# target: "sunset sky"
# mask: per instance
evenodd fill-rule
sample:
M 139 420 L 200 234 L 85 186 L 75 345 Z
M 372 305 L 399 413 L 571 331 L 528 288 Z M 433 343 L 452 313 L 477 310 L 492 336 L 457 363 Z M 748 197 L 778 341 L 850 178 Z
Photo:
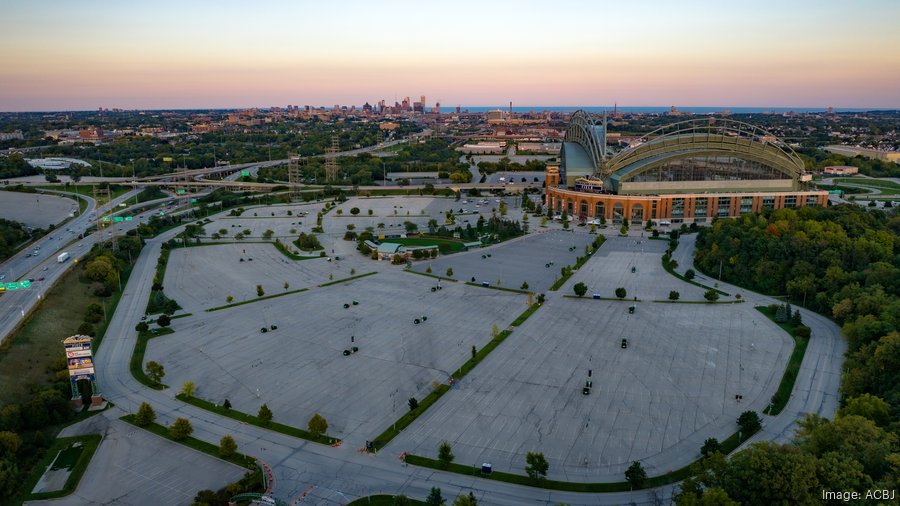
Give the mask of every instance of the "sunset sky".
M 429 106 L 439 99 L 443 106 L 543 105 L 710 106 L 900 108 L 900 1 L 667 1 L 503 1 L 410 2 L 406 1 L 288 1 L 158 0 L 142 2 L 99 0 L 22 1 L 0 0 L 0 111 L 120 108 L 185 108 L 355 104 L 426 95 Z

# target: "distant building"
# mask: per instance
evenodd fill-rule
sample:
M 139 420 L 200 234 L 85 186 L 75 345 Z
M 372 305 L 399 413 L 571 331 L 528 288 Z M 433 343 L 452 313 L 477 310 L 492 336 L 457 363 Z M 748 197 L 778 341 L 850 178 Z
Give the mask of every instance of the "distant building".
M 19 130 L 12 132 L 6 132 L 0 133 L 0 141 L 15 140 L 24 140 L 24 134 Z
M 886 151 L 852 146 L 838 145 L 831 145 L 824 148 L 826 151 L 850 157 L 859 156 L 886 161 L 892 161 L 896 163 L 900 163 L 900 151 Z
M 380 122 L 379 125 L 380 130 L 385 131 L 393 131 L 399 128 L 401 124 L 394 122 Z
M 503 154 L 506 150 L 506 141 L 501 141 L 499 142 L 480 142 L 473 144 L 467 144 L 457 149 L 466 154 Z
M 104 132 L 101 128 L 97 127 L 90 127 L 79 130 L 79 138 L 83 141 L 99 141 L 103 140 L 104 136 Z
M 823 171 L 825 174 L 836 175 L 851 175 L 858 174 L 859 170 L 856 166 L 826 166 Z

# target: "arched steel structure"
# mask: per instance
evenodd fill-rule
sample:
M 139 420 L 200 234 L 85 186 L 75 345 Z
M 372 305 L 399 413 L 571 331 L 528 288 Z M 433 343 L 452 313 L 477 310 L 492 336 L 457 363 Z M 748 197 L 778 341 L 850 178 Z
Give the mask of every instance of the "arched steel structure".
M 614 185 L 625 182 L 646 171 L 652 170 L 674 160 L 697 157 L 732 157 L 757 162 L 774 169 L 796 182 L 804 172 L 804 163 L 792 149 L 764 129 L 739 121 L 717 118 L 687 120 L 664 126 L 642 137 L 636 145 L 624 150 L 611 159 L 601 169 L 601 177 L 612 180 Z
M 564 138 L 564 142 L 574 142 L 582 147 L 590 159 L 596 174 L 601 169 L 607 154 L 606 143 L 606 121 L 605 116 L 600 118 L 583 110 L 578 110 L 571 116 Z

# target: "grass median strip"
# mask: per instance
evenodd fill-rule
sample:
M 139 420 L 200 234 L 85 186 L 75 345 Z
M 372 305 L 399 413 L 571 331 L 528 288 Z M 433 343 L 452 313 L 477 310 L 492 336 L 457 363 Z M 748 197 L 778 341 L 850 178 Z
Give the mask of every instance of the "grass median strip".
M 363 274 L 340 279 L 328 282 L 323 284 L 317 285 L 319 287 L 325 287 L 361 278 L 377 274 L 377 271 L 367 273 Z
M 36 469 L 44 471 L 49 470 L 52 462 L 53 470 L 65 468 L 71 470 L 62 489 L 54 491 L 30 493 L 25 500 L 37 500 L 57 498 L 66 496 L 74 492 L 102 439 L 100 434 L 90 434 L 81 436 L 57 438 L 48 450 L 41 463 Z M 27 490 L 33 490 L 42 474 L 35 474 L 28 484 Z M 80 446 L 74 446 L 79 442 Z
M 309 290 L 309 288 L 300 288 L 302 289 L 293 290 L 265 296 L 225 305 L 211 308 L 204 310 L 207 312 L 212 312 L 230 308 L 278 297 L 299 293 L 304 292 Z
M 605 242 L 606 238 L 602 235 L 600 235 L 592 242 L 592 249 L 583 256 L 577 257 L 575 265 L 570 266 L 566 266 L 561 269 L 561 277 L 555 281 L 553 285 L 550 287 L 550 291 L 557 291 L 567 280 L 571 278 L 575 271 L 577 271 Z
M 195 397 L 189 397 L 181 393 L 175 396 L 177 399 L 200 408 L 238 421 L 243 422 L 294 437 L 325 445 L 333 445 L 341 440 L 325 435 L 317 437 L 305 430 L 275 422 L 265 422 L 257 417 L 252 415 L 231 409 L 226 409 L 206 400 Z
M 420 402 L 416 408 L 407 412 L 373 440 L 373 445 L 376 450 L 381 449 L 422 414 L 442 396 L 450 390 L 450 385 L 440 384 Z M 512 330 L 505 330 L 500 332 L 471 358 L 451 374 L 451 378 L 455 381 L 463 378 L 483 360 L 501 343 L 511 334 Z M 530 309 L 522 315 L 528 314 L 521 320 L 523 321 L 535 311 Z
M 256 462 L 254 458 L 240 453 L 236 453 L 228 457 L 224 457 L 220 455 L 218 446 L 189 436 L 182 440 L 177 440 L 172 437 L 168 428 L 162 425 L 156 423 L 152 423 L 146 426 L 141 426 L 136 423 L 134 414 L 128 414 L 119 418 L 132 425 L 145 430 L 163 438 L 182 445 L 247 469 L 252 469 L 256 467 Z
M 454 463 L 446 465 L 438 460 L 416 455 L 410 454 L 405 457 L 406 463 L 421 467 L 452 472 L 457 474 L 481 477 L 485 479 L 552 490 L 576 492 L 599 493 L 619 492 L 632 490 L 632 486 L 627 481 L 617 482 L 573 482 L 532 478 L 527 476 L 499 471 L 495 470 L 489 474 L 482 474 L 480 467 Z M 679 482 L 692 475 L 692 463 L 683 467 L 659 476 L 648 477 L 641 488 L 648 489 Z M 722 452 L 726 454 L 731 452 L 754 434 L 749 434 L 739 438 L 739 433 L 735 433 L 720 444 Z
M 130 362 L 130 369 L 134 378 L 144 385 L 157 390 L 162 390 L 168 387 L 163 384 L 155 382 L 149 378 L 143 368 L 143 361 L 149 339 L 173 333 L 175 331 L 167 326 L 138 333 L 137 341 Z
M 796 334 L 798 325 L 793 324 L 789 322 L 779 322 L 775 319 L 775 315 L 768 307 L 760 306 L 756 306 L 756 309 L 777 324 L 791 336 L 795 343 L 795 345 L 776 392 L 773 396 L 770 405 L 762 412 L 772 416 L 777 415 L 783 410 L 790 398 L 807 347 L 809 342 L 808 338 Z
M 605 301 L 628 302 L 643 302 L 642 299 L 629 298 L 607 297 L 580 297 L 576 295 L 563 295 L 563 298 L 575 299 L 588 300 L 601 300 Z
M 541 307 L 541 303 L 535 303 L 530 306 L 511 323 L 511 326 L 519 326 L 525 322 L 535 311 Z
M 452 282 L 457 282 L 458 280 L 451 278 L 437 275 L 433 274 L 416 271 L 409 269 L 404 269 L 404 272 L 435 278 L 439 280 L 444 280 Z
M 672 275 L 687 283 L 709 290 L 713 290 L 721 295 L 726 296 L 730 296 L 730 294 L 721 290 L 717 288 L 711 287 L 695 281 L 688 279 L 683 275 L 675 271 L 670 262 L 663 261 L 663 266 L 666 271 Z
M 488 285 L 472 282 L 465 282 L 466 286 L 467 285 L 498 290 L 505 291 L 514 293 L 527 294 L 534 293 L 527 290 L 508 288 L 498 286 L 494 286 Z

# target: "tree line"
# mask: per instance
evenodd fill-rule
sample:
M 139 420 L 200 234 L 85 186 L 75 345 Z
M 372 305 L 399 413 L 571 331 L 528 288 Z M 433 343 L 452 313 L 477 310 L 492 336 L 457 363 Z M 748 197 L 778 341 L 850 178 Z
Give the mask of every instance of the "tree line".
M 733 220 L 720 220 L 698 234 L 695 265 L 712 277 L 772 295 L 786 295 L 789 301 L 829 316 L 841 326 L 848 345 L 841 389 L 841 407 L 833 421 L 812 414 L 805 417 L 792 444 L 758 443 L 727 460 L 720 456 L 703 460 L 694 468 L 694 477 L 684 483 L 678 504 L 695 504 L 711 491 L 744 504 L 772 504 L 790 500 L 799 504 L 821 501 L 821 490 L 842 490 L 897 489 L 900 472 L 900 300 L 900 257 L 897 252 L 900 218 L 880 211 L 869 211 L 853 206 L 771 210 Z

